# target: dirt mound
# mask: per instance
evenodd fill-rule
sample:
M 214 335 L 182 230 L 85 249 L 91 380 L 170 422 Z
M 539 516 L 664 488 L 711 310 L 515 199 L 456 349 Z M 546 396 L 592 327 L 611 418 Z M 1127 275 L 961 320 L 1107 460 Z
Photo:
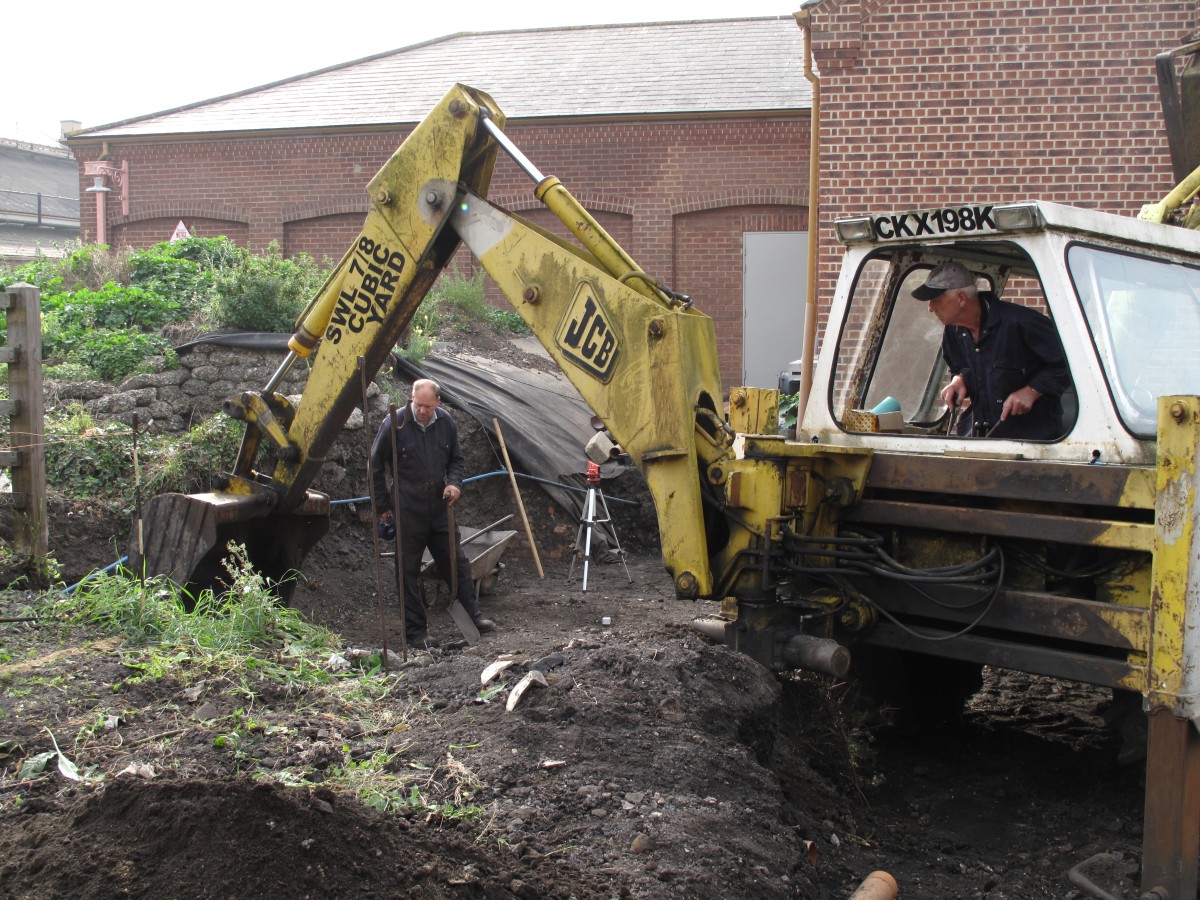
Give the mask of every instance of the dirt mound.
M 594 570 L 591 597 L 580 597 L 579 586 L 509 572 L 505 600 L 491 603 L 504 629 L 487 647 L 413 653 L 382 703 L 404 718 L 404 725 L 381 735 L 265 683 L 254 686 L 254 715 L 272 726 L 247 736 L 234 756 L 217 748 L 239 694 L 187 692 L 170 677 L 127 683 L 123 666 L 89 664 L 81 652 L 54 659 L 57 672 L 77 664 L 91 683 L 65 703 L 52 693 L 19 709 L 28 726 L 13 734 L 30 750 L 40 745 L 36 720 L 92 720 L 116 692 L 128 714 L 79 760 L 113 774 L 134 763 L 158 773 L 146 780 L 120 774 L 91 787 L 47 777 L 25 788 L 23 802 L 0 811 L 0 881 L 6 896 L 394 896 L 397 890 L 428 897 L 727 897 L 751 888 L 765 897 L 824 896 L 800 836 L 813 828 L 785 801 L 771 768 L 778 752 L 780 685 L 750 659 L 708 642 L 685 626 L 694 608 L 668 596 L 669 582 L 643 560 L 634 560 L 632 586 L 620 564 Z M 369 758 L 382 748 L 394 755 L 390 768 L 430 773 L 420 785 L 427 811 L 380 813 L 319 784 L 332 765 Z M 537 664 L 547 684 L 530 689 L 510 713 L 504 701 L 514 684 Z M 499 679 L 495 697 L 480 687 L 483 666 L 504 653 L 516 661 Z M 429 812 L 463 805 L 462 789 L 484 810 L 474 822 Z M 454 636 L 444 612 L 433 623 L 445 642 Z M 308 786 L 282 787 L 299 770 L 307 771 Z M 713 860 L 732 853 L 738 864 L 714 868 Z M 620 625 L 598 625 L 599 608 Z
M 286 789 L 269 782 L 194 780 L 160 782 L 127 777 L 115 780 L 65 814 L 31 809 L 19 822 L 19 835 L 4 834 L 5 861 L 0 871 L 7 895 L 27 897 L 276 897 L 393 896 L 402 884 L 406 896 L 443 897 L 448 886 L 461 887 L 460 896 L 513 897 L 513 876 L 484 858 L 469 840 L 455 833 L 428 832 L 400 818 L 384 816 L 355 803 L 342 803 L 332 792 Z

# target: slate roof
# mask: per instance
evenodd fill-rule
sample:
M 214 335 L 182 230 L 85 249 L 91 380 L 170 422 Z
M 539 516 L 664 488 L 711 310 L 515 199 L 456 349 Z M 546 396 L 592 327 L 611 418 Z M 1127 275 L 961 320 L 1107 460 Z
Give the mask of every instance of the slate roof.
M 803 33 L 791 16 L 770 17 L 560 28 L 455 34 L 206 101 L 76 132 L 73 137 L 114 137 L 410 124 L 420 121 L 456 81 L 490 92 L 510 119 L 602 116 L 731 113 L 809 109 L 812 93 L 803 73 Z
M 63 256 L 62 244 L 78 238 L 80 230 L 79 189 L 79 173 L 77 163 L 62 147 L 45 147 L 0 138 L 0 256 L 10 260 L 17 258 L 31 258 L 39 252 L 48 256 Z

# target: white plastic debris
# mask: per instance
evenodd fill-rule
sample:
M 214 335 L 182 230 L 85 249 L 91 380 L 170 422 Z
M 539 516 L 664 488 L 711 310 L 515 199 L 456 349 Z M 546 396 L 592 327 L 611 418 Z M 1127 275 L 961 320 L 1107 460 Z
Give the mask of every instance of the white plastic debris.
M 156 777 L 156 772 L 149 764 L 143 764 L 131 763 L 124 769 L 119 772 L 118 775 L 131 775 L 142 778 L 148 779 Z
M 481 684 L 485 685 L 502 672 L 509 668 L 515 663 L 515 659 L 507 658 L 509 659 L 501 658 L 488 665 L 483 671 L 480 676 Z
M 511 712 L 516 706 L 519 701 L 530 685 L 536 683 L 546 688 L 547 684 L 545 677 L 541 671 L 534 669 L 527 673 L 518 683 L 509 694 L 506 705 L 506 711 Z

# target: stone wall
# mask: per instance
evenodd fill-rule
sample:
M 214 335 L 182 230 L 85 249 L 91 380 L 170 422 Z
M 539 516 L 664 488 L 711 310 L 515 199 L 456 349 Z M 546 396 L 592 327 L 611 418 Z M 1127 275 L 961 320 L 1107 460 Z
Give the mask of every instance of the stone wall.
M 179 357 L 179 367 L 131 377 L 117 386 L 94 382 L 46 382 L 47 407 L 79 401 L 90 416 L 99 422 L 119 421 L 131 426 L 136 414 L 140 432 L 181 434 L 220 412 L 223 400 L 247 390 L 262 390 L 284 357 L 279 351 L 259 351 L 200 344 Z M 363 435 L 363 410 L 356 405 L 312 487 L 336 497 L 354 497 L 366 495 L 367 436 Z M 297 361 L 277 391 L 297 403 L 306 383 L 308 370 L 304 361 Z M 389 398 L 373 381 L 367 386 L 371 435 L 386 416 Z M 241 424 L 227 419 L 229 427 L 241 430 Z
M 117 420 L 129 425 L 137 414 L 140 429 L 156 432 L 183 433 L 219 411 L 224 400 L 245 390 L 260 390 L 268 381 L 283 358 L 281 352 L 234 349 L 213 345 L 199 345 L 180 355 L 178 367 L 147 374 L 134 375 L 116 387 L 96 382 L 48 383 L 48 401 L 81 401 L 89 414 L 100 421 Z M 306 383 L 307 367 L 299 360 L 277 391 L 285 395 L 301 394 Z

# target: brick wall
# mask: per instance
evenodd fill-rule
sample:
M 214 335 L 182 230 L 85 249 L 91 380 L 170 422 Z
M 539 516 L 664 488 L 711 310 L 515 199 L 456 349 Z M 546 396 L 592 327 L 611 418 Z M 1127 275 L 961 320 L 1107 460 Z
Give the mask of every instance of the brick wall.
M 813 52 L 821 77 L 821 245 L 819 298 L 826 309 L 834 287 L 840 251 L 831 226 L 836 219 L 868 212 L 1036 198 L 1129 215 L 1167 192 L 1173 184 L 1155 77 L 1154 55 L 1178 47 L 1197 24 L 1197 0 L 1157 0 L 1141 3 L 1038 0 L 826 0 L 813 10 Z
M 723 376 L 730 385 L 741 377 L 741 232 L 803 226 L 807 176 L 808 111 L 793 115 L 660 121 L 510 123 L 506 132 L 543 173 L 557 176 L 644 269 L 666 283 L 693 296 L 700 308 L 717 317 Z M 359 229 L 367 209 L 366 184 L 403 139 L 404 131 L 371 133 L 256 135 L 234 138 L 109 141 L 113 162 L 129 162 L 129 215 L 113 215 L 114 203 L 109 204 L 109 241 L 114 245 L 144 246 L 168 238 L 179 220 L 205 236 L 222 233 L 258 251 L 276 240 L 287 254 L 307 253 L 318 259 L 338 260 Z M 533 183 L 501 153 L 490 192 L 491 199 L 563 235 L 565 231 L 533 197 Z M 83 194 L 84 240 L 94 239 L 95 208 L 92 195 Z M 74 147 L 81 168 L 100 148 L 85 145 Z M 718 245 L 721 265 L 711 263 Z

